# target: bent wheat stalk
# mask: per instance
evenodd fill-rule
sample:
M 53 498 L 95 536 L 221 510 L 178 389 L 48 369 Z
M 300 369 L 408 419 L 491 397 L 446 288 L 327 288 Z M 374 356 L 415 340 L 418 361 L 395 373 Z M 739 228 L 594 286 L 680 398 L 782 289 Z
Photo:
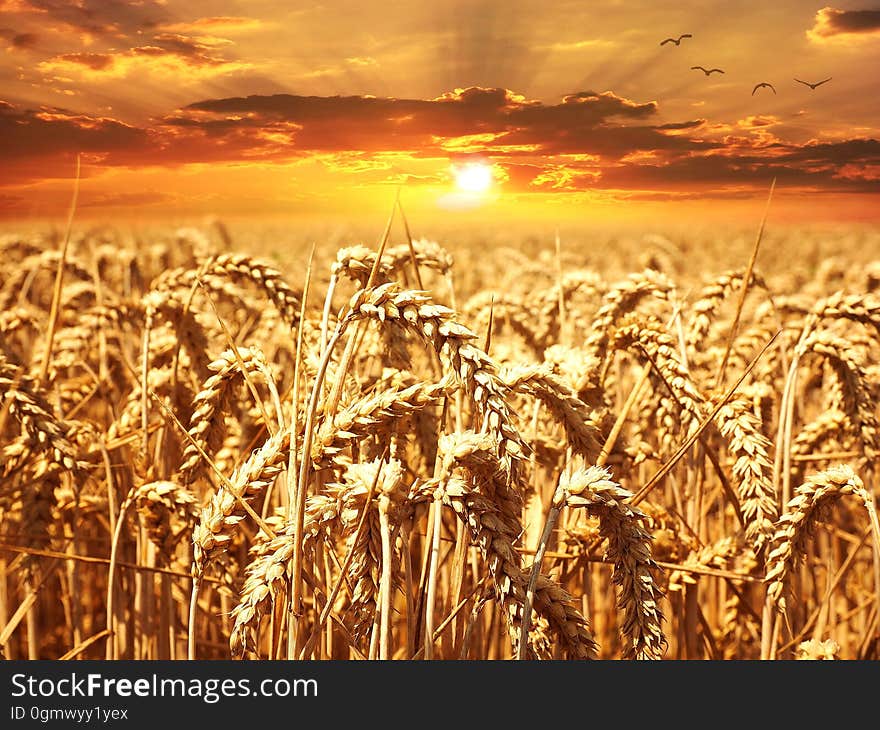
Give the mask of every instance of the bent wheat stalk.
M 647 659 L 661 659 L 667 644 L 662 628 L 663 616 L 658 606 L 663 594 L 651 572 L 661 570 L 651 557 L 650 543 L 652 536 L 638 524 L 646 515 L 625 503 L 633 495 L 611 479 L 608 469 L 597 467 L 587 467 L 561 477 L 552 502 L 553 522 L 564 504 L 574 508 L 584 508 L 599 518 L 600 535 L 609 542 L 606 558 L 614 564 L 612 580 L 619 588 L 618 607 L 625 613 L 621 630 L 625 641 L 624 658 Z M 536 575 L 540 568 L 542 549 L 536 558 L 532 576 Z M 551 529 L 546 526 L 540 543 L 544 548 Z M 551 516 L 546 523 L 551 526 Z
M 811 476 L 797 489 L 786 513 L 780 517 L 767 560 L 766 582 L 768 595 L 781 613 L 786 611 L 786 599 L 784 594 L 791 571 L 799 559 L 805 554 L 806 542 L 813 532 L 815 524 L 829 506 L 844 496 L 853 495 L 860 501 L 867 512 L 873 534 L 874 544 L 874 576 L 878 605 L 880 609 L 880 529 L 873 496 L 850 466 L 841 465 Z

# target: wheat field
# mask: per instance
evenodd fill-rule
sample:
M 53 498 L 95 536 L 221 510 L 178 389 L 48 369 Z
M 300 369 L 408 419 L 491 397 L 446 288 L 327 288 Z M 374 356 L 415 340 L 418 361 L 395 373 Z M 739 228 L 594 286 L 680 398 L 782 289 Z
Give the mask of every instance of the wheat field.
M 0 241 L 0 649 L 4 658 L 253 659 L 876 659 L 880 648 L 880 526 L 876 515 L 880 330 L 880 237 L 875 231 L 833 238 L 792 233 L 738 246 L 724 268 L 726 245 L 652 235 L 631 242 L 445 242 L 394 233 L 370 244 L 303 245 L 294 256 L 257 256 L 221 223 L 140 237 L 105 228 L 5 233 Z

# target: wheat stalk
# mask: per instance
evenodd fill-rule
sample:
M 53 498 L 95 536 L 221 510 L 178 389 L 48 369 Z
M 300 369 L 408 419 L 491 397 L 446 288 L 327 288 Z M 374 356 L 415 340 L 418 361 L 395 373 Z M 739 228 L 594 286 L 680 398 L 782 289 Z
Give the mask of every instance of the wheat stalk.
M 851 495 L 857 498 L 867 511 L 873 531 L 875 544 L 875 580 L 878 569 L 877 560 L 880 555 L 880 530 L 873 496 L 865 487 L 862 481 L 849 466 L 841 465 L 808 477 L 804 483 L 796 489 L 793 499 L 787 506 L 787 510 L 779 519 L 767 558 L 766 581 L 768 595 L 782 613 L 786 610 L 786 599 L 784 595 L 790 573 L 797 563 L 806 553 L 806 543 L 813 533 L 816 523 L 832 504 L 842 497 Z
M 663 616 L 658 605 L 663 593 L 656 584 L 652 571 L 659 569 L 651 556 L 650 535 L 639 523 L 645 516 L 640 511 L 625 504 L 633 495 L 613 481 L 607 468 L 587 467 L 562 477 L 554 497 L 554 504 L 586 509 L 590 513 L 598 517 L 600 535 L 608 541 L 606 558 L 614 564 L 613 581 L 619 588 L 618 607 L 624 614 L 621 630 L 625 638 L 624 657 L 642 659 L 661 659 L 667 644 L 662 628 Z

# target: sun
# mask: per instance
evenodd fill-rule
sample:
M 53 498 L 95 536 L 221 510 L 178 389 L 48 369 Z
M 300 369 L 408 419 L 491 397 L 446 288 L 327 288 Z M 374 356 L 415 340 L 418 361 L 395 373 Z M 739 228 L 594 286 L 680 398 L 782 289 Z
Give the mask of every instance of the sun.
M 459 190 L 470 193 L 482 193 L 487 191 L 491 187 L 493 179 L 493 174 L 492 167 L 486 163 L 465 163 L 467 164 L 453 166 L 453 173 L 456 185 Z

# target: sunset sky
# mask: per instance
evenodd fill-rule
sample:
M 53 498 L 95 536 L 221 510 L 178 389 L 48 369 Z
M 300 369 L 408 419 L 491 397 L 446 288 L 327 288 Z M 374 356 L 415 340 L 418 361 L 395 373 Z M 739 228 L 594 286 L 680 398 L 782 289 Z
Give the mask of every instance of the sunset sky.
M 419 219 L 522 216 L 542 220 L 710 217 L 730 219 L 762 208 L 772 177 L 778 178 L 774 207 L 785 220 L 880 221 L 880 3 L 837 1 L 834 6 L 800 0 L 719 2 L 634 0 L 381 2 L 330 0 L 315 3 L 218 0 L 0 0 L 0 216 L 7 219 L 61 217 L 70 199 L 76 154 L 83 160 L 80 211 L 86 217 L 239 216 L 356 216 L 390 210 L 396 190 Z M 833 79 L 813 90 L 793 80 L 817 81 Z M 677 46 L 662 39 L 692 33 Z M 692 65 L 725 70 L 707 76 Z

